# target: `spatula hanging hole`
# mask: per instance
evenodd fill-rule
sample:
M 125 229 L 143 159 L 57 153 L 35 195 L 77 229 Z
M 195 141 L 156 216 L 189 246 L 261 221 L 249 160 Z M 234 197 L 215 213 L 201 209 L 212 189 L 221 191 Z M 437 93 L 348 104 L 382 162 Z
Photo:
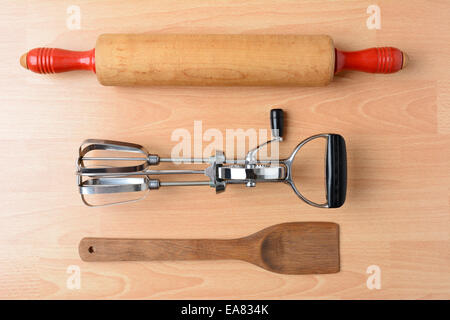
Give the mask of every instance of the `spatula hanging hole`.
M 90 254 L 94 254 L 95 252 L 95 248 L 92 246 L 91 245 L 88 249 L 88 251 Z

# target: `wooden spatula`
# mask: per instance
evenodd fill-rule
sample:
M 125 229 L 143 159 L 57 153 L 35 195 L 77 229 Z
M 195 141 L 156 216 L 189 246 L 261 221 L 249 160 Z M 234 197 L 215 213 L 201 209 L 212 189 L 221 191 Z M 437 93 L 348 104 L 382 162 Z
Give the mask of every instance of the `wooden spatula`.
M 79 248 L 80 257 L 85 261 L 145 261 L 168 260 L 212 260 L 233 259 L 247 261 L 270 271 L 285 274 L 311 274 L 334 273 L 339 271 L 339 227 L 336 223 L 322 222 L 292 222 L 272 226 L 246 237 L 228 240 L 212 239 L 129 239 L 107 238 L 83 238 L 80 243 Z

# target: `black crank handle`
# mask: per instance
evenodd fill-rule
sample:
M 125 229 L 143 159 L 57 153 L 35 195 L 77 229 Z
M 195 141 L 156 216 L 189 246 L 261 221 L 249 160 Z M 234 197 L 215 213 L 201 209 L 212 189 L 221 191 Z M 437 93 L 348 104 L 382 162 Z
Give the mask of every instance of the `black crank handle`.
M 283 136 L 283 124 L 284 120 L 283 111 L 282 109 L 271 109 L 270 114 L 271 125 L 272 135 L 275 138 L 282 138 Z

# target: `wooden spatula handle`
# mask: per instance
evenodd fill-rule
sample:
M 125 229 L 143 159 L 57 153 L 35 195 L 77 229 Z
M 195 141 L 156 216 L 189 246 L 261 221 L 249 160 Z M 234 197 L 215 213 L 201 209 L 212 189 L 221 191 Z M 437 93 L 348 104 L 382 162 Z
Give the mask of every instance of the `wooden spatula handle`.
M 205 239 L 126 239 L 104 238 L 83 238 L 80 243 L 79 248 L 80 257 L 85 261 L 145 261 L 168 260 L 210 260 L 233 259 L 242 259 L 241 253 L 248 251 L 248 248 L 244 248 L 245 244 L 239 239 L 227 240 Z

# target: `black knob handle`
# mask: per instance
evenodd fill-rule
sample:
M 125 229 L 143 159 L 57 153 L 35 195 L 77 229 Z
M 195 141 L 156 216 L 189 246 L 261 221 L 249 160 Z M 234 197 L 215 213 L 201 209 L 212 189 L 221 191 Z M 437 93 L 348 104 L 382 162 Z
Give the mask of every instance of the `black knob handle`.
M 283 110 L 281 109 L 273 109 L 270 111 L 271 125 L 272 133 L 273 137 L 277 137 L 282 138 L 283 136 L 283 121 L 284 123 Z

